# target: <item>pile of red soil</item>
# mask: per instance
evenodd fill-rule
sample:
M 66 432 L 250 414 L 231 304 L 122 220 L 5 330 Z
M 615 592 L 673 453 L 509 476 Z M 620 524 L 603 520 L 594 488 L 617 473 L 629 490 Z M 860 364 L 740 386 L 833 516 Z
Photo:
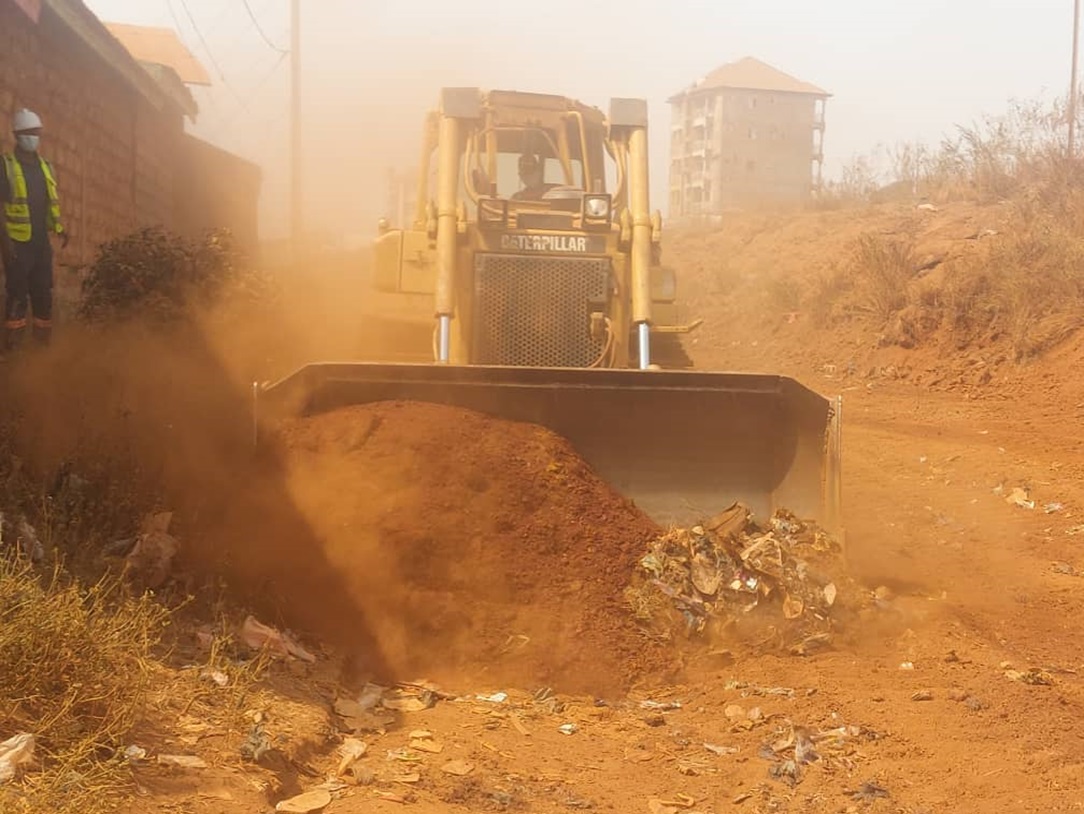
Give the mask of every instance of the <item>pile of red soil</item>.
M 379 659 L 403 679 L 468 680 L 493 688 L 503 682 L 599 694 L 623 690 L 638 678 L 665 668 L 673 657 L 638 630 L 623 597 L 640 554 L 661 531 L 654 522 L 597 476 L 564 439 L 543 428 L 433 404 L 384 402 L 301 419 L 284 427 L 280 437 L 289 492 L 331 567 L 341 574 L 359 610 L 357 618 L 324 620 L 339 627 L 357 625 L 381 650 Z

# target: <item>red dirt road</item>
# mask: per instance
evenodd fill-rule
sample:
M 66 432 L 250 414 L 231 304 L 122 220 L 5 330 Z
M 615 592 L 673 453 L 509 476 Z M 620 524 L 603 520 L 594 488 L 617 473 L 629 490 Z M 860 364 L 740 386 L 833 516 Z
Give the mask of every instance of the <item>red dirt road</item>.
M 694 679 L 681 686 L 654 689 L 651 698 L 681 701 L 682 709 L 662 713 L 662 725 L 637 704 L 647 691 L 597 707 L 591 698 L 569 699 L 563 712 L 544 711 L 529 700 L 533 687 L 447 687 L 462 693 L 511 692 L 507 704 L 441 703 L 431 710 L 408 714 L 384 736 L 368 736 L 369 752 L 363 763 L 377 775 L 374 787 L 359 787 L 327 808 L 333 812 L 402 811 L 404 804 L 376 799 L 377 790 L 409 796 L 409 812 L 494 810 L 567 811 L 591 802 L 597 810 L 647 812 L 651 800 L 678 801 L 689 794 L 697 811 L 1051 812 L 1080 810 L 1084 797 L 1084 687 L 1080 624 L 1084 595 L 1082 578 L 1055 571 L 1055 561 L 1084 569 L 1081 470 L 1084 459 L 1078 442 L 1065 442 L 1066 423 L 1020 423 L 1026 401 L 1007 414 L 1004 406 L 925 394 L 920 401 L 906 385 L 855 391 L 847 400 L 845 453 L 850 554 L 857 574 L 887 597 L 853 639 L 812 657 L 753 656 L 728 665 L 692 664 Z M 757 752 L 790 730 L 789 722 L 815 733 L 844 726 L 865 728 L 805 767 L 796 786 L 768 775 L 772 764 Z M 312 719 L 270 706 L 271 723 L 295 745 L 316 739 L 330 697 L 313 696 L 303 703 Z M 429 729 L 446 747 L 441 755 L 424 755 L 417 784 L 392 781 L 405 770 L 385 756 L 409 743 L 409 731 Z M 992 490 L 1003 482 L 1007 494 L 1016 485 L 1030 485 L 1036 510 L 1010 505 Z M 1033 685 L 1008 678 L 1006 672 L 1043 668 L 1052 685 Z M 447 776 L 439 768 L 451 759 L 465 759 L 476 767 L 466 779 Z M 865 799 L 850 796 L 868 780 L 890 796 Z M 735 705 L 762 713 L 757 721 L 734 725 Z M 193 811 L 219 811 L 221 804 L 184 795 Z M 793 696 L 755 694 L 754 688 L 790 688 Z M 222 776 L 214 768 L 195 781 L 202 787 Z M 715 755 L 703 743 L 738 749 L 734 754 Z M 332 755 L 312 763 L 327 772 L 335 762 Z M 570 721 L 580 728 L 573 736 L 556 731 Z M 1065 508 L 1047 515 L 1041 507 L 1055 501 Z M 515 707 L 526 736 L 507 713 Z M 293 682 L 295 690 L 313 686 L 308 679 Z M 932 700 L 911 700 L 926 691 Z

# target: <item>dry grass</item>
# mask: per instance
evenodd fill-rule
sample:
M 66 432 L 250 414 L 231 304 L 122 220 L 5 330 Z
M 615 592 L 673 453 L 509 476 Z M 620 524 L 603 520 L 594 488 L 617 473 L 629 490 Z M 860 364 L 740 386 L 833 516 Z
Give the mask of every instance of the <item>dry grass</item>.
M 1084 236 L 1058 218 L 1049 216 L 1020 217 L 1017 228 L 989 246 L 987 250 L 960 267 L 945 284 L 945 323 L 960 335 L 961 343 L 978 340 L 1006 340 L 1018 361 L 1033 357 L 1059 344 L 1084 324 Z
M 915 280 L 915 240 L 910 236 L 888 238 L 878 234 L 866 234 L 856 244 L 849 263 L 815 282 L 806 292 L 806 308 L 821 327 L 856 312 L 881 325 L 893 320 L 907 327 L 900 341 L 910 347 L 942 330 L 955 348 L 1002 343 L 1017 362 L 1034 357 L 1064 341 L 1084 324 L 1084 192 L 1084 161 L 1067 156 L 1065 149 L 1065 99 L 1013 103 L 1004 115 L 985 117 L 935 147 L 908 143 L 857 158 L 821 202 L 821 206 L 860 206 L 881 201 L 911 202 L 964 200 L 1007 207 L 1008 226 L 965 260 L 948 264 L 935 283 Z
M 851 268 L 859 293 L 858 308 L 882 320 L 887 320 L 908 302 L 908 285 L 914 278 L 917 265 L 913 239 L 888 237 L 874 234 L 866 234 L 859 238 L 854 248 L 851 260 Z
M 126 738 L 144 711 L 151 678 L 152 651 L 169 621 L 169 612 L 147 597 L 130 598 L 118 581 L 106 579 L 86 588 L 67 578 L 60 566 L 40 575 L 20 558 L 0 558 L 0 686 L 0 716 L 6 738 L 18 732 L 31 732 L 38 740 L 34 764 L 22 783 L 0 790 L 3 811 L 89 812 L 103 810 L 127 790 L 131 778 L 122 756 Z

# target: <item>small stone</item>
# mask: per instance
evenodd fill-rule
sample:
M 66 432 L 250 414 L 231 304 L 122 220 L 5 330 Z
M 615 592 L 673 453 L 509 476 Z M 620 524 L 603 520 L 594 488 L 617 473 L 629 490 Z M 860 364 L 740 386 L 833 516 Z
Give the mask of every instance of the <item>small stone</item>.
M 736 721 L 746 718 L 746 712 L 744 708 L 739 705 L 733 704 L 727 706 L 724 711 L 725 717 L 732 721 Z
M 955 689 L 948 692 L 948 699 L 955 702 L 964 702 L 970 697 L 968 693 L 962 690 Z

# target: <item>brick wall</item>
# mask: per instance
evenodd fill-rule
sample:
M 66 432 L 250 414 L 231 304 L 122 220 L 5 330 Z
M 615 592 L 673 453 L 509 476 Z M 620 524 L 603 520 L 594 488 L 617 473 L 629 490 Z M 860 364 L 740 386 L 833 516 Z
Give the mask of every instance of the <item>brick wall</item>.
M 44 8 L 37 26 L 9 0 L 0 0 L 0 149 L 9 150 L 13 144 L 9 124 L 14 110 L 25 105 L 42 115 L 45 127 L 41 152 L 53 162 L 58 174 L 64 215 L 74 238 L 68 250 L 57 255 L 58 270 L 92 261 L 97 244 L 141 226 L 160 224 L 173 229 L 173 167 L 183 135 L 183 113 L 173 108 L 160 111 Z
M 220 226 L 228 226 L 232 232 L 237 247 L 255 257 L 259 244 L 258 205 L 262 176 L 259 167 L 205 142 L 186 135 L 177 162 L 178 173 L 175 185 L 176 227 L 179 232 L 195 236 Z

